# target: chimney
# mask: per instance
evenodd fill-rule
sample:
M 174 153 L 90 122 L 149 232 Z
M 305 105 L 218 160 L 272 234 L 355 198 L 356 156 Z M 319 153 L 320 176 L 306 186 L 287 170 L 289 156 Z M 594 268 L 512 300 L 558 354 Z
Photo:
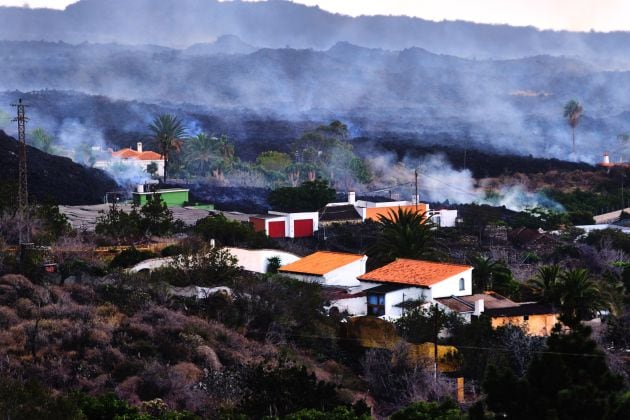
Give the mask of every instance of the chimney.
M 137 142 L 137 152 L 142 153 L 143 151 L 142 142 Z
M 602 164 L 604 165 L 608 165 L 610 164 L 610 160 L 608 152 L 605 152 L 603 156 L 603 159 Z
M 138 184 L 137 187 L 137 192 L 140 193 L 144 193 L 145 189 L 144 188 L 144 184 Z
M 348 203 L 351 204 L 355 204 L 356 202 L 356 192 L 354 191 L 349 191 L 348 194 Z
M 474 311 L 473 315 L 477 316 L 481 316 L 479 315 L 484 312 L 484 299 L 479 299 L 475 301 L 474 307 Z

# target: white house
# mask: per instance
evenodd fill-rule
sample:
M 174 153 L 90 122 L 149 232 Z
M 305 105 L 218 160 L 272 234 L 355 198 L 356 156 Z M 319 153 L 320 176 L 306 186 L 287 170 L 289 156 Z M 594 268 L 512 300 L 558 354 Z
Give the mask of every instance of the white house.
M 282 266 L 279 271 L 284 274 L 302 281 L 317 283 L 323 286 L 351 289 L 360 291 L 361 284 L 357 278 L 366 272 L 366 266 L 367 256 L 359 254 L 344 253 L 340 252 L 318 251 L 290 264 Z
M 271 238 L 291 238 L 308 237 L 313 236 L 314 232 L 318 230 L 319 225 L 318 212 L 305 212 L 289 213 L 269 211 L 268 214 L 256 215 L 251 216 L 249 220 L 255 231 L 261 231 Z
M 457 296 L 466 296 L 472 294 L 472 273 L 473 267 L 465 265 L 406 259 L 399 259 L 380 268 L 359 276 L 362 292 L 366 293 L 366 312 L 370 315 L 392 318 L 400 317 L 403 313 L 404 309 L 402 304 L 407 301 L 420 299 L 430 302 L 438 298 Z
M 111 151 L 111 157 L 106 160 L 97 160 L 93 166 L 97 168 L 106 170 L 118 164 L 137 167 L 148 173 L 147 169 L 150 164 L 155 163 L 157 167 L 157 171 L 155 174 L 161 178 L 164 174 L 164 169 L 165 161 L 161 155 L 152 151 L 143 151 L 143 147 L 141 142 L 137 142 L 137 151 L 130 148 L 125 148 L 118 151 Z

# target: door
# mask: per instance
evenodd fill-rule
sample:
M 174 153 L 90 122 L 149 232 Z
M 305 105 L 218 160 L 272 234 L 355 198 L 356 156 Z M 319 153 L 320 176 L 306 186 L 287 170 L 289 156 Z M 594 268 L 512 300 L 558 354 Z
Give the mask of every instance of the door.
M 268 229 L 269 231 L 268 236 L 272 238 L 281 238 L 285 237 L 285 222 L 283 221 L 270 221 L 268 224 Z
M 313 219 L 307 219 L 303 220 L 294 220 L 294 237 L 298 238 L 301 237 L 306 237 L 313 236 Z

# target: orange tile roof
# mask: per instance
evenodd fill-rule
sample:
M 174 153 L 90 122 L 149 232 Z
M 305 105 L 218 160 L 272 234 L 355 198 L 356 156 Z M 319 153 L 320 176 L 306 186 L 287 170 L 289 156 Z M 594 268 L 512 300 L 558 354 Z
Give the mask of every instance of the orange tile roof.
M 358 277 L 359 280 L 373 281 L 377 282 L 405 284 L 417 286 L 426 287 L 433 285 L 448 278 L 464 272 L 474 267 L 464 265 L 432 262 L 428 261 L 405 259 L 397 259 L 396 261 Z
M 161 160 L 162 156 L 156 152 L 150 151 L 139 152 L 129 148 L 125 148 L 118 151 L 112 152 L 112 156 L 119 158 L 125 159 L 148 160 Z
M 127 158 L 135 155 L 137 152 L 129 148 L 125 148 L 118 151 L 111 152 L 113 156 L 123 158 Z
M 316 275 L 323 275 L 351 263 L 359 260 L 365 256 L 363 255 L 357 254 L 323 251 L 319 251 L 305 257 L 295 262 L 284 266 L 279 269 L 280 272 L 286 272 Z
M 151 151 L 144 151 L 137 156 L 137 159 L 142 160 L 161 160 L 162 156 L 158 153 Z

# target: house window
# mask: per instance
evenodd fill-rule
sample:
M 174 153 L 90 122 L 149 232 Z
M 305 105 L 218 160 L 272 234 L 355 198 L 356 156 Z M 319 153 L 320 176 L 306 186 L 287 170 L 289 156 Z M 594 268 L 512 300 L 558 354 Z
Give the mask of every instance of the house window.
M 523 317 L 525 322 L 527 322 L 529 319 L 529 315 L 524 315 L 524 317 Z
M 385 294 L 378 294 L 372 293 L 367 295 L 367 314 L 374 316 L 380 316 L 385 315 Z
M 460 278 L 459 281 L 459 290 L 461 291 L 465 290 L 465 280 L 464 278 Z

